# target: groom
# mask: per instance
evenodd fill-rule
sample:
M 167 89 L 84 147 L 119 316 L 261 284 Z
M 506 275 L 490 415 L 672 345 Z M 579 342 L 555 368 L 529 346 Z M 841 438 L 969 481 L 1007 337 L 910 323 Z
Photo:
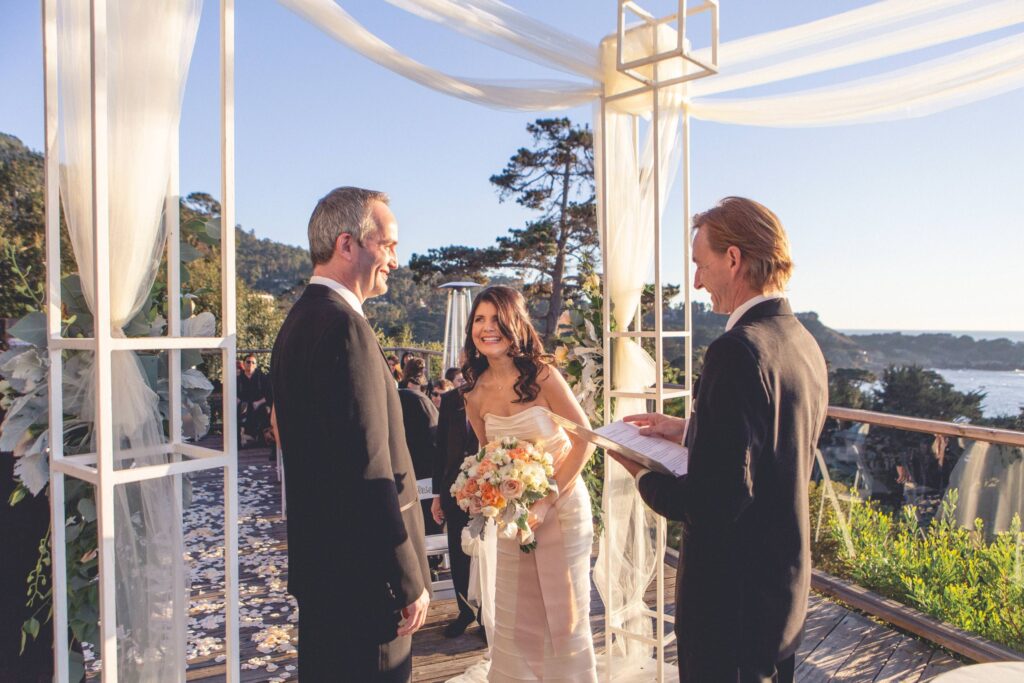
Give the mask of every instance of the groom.
M 613 456 L 637 478 L 641 498 L 657 513 L 683 523 L 677 586 L 675 627 L 679 642 L 680 680 L 684 683 L 749 683 L 793 681 L 795 652 L 802 639 L 811 573 L 808 504 L 808 487 L 814 450 L 826 416 L 827 398 L 827 367 L 817 343 L 793 314 L 782 292 L 792 271 L 787 237 L 776 215 L 750 199 L 730 197 L 694 219 L 694 287 L 710 292 L 714 313 L 730 314 L 724 333 L 708 347 L 700 380 L 694 388 L 694 413 L 689 421 L 657 414 L 626 417 L 650 434 L 685 442 L 689 449 L 689 473 L 679 478 L 648 471 L 620 456 Z
M 319 201 L 310 219 L 308 233 L 314 275 L 280 330 L 273 350 L 272 373 L 276 396 L 276 415 L 283 453 L 288 504 L 289 589 L 299 604 L 299 678 L 312 681 L 407 682 L 411 674 L 411 635 L 426 621 L 430 577 L 424 549 L 424 528 L 413 466 L 405 439 L 401 404 L 388 364 L 362 309 L 363 301 L 386 292 L 388 275 L 396 266 L 397 224 L 385 194 L 352 187 L 335 189 Z

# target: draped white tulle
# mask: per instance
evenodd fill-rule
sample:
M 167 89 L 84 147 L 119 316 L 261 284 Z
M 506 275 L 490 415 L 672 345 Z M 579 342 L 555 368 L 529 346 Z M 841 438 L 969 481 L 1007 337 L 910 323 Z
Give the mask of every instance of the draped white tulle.
M 532 553 L 522 553 L 517 540 L 496 539 L 493 527 L 486 528 L 485 536 L 496 551 L 496 564 L 481 564 L 477 577 L 483 587 L 483 595 L 493 595 L 494 605 L 481 604 L 484 614 L 493 614 L 493 624 L 485 617 L 489 640 L 489 661 L 480 662 L 448 683 L 513 683 L 538 680 L 566 683 L 597 683 L 597 671 L 590 622 L 590 560 L 593 541 L 593 524 L 589 495 L 583 483 L 579 481 L 561 497 L 537 531 L 538 549 Z M 557 455 L 565 452 L 570 445 L 567 434 L 550 419 L 543 408 L 535 406 L 512 416 L 484 416 L 488 441 L 510 436 L 533 441 L 544 450 Z M 560 547 L 551 547 L 552 538 L 560 539 Z M 547 592 L 549 587 L 556 588 L 557 594 Z M 487 553 L 478 545 L 473 550 Z
M 1015 516 L 1024 521 L 1024 448 L 968 441 L 965 450 L 952 471 L 948 488 L 958 490 L 957 519 L 960 524 L 973 529 L 976 520 L 982 519 L 986 533 L 1003 532 L 1011 530 Z
M 719 75 L 693 82 L 688 92 L 674 103 L 678 107 L 686 106 L 693 118 L 745 125 L 774 126 L 840 125 L 920 116 L 973 102 L 1024 86 L 1024 65 L 1018 52 L 998 44 L 1002 36 L 978 46 L 893 71 L 885 68 L 870 78 L 839 81 L 831 95 L 800 87 L 799 78 L 857 64 L 864 64 L 1024 24 L 1024 4 L 1014 0 L 887 0 L 801 25 L 723 43 L 719 48 Z M 464 78 L 445 73 L 410 59 L 364 28 L 334 0 L 278 0 L 338 40 L 388 69 L 430 88 L 495 108 L 532 111 L 574 107 L 603 94 L 614 94 L 596 46 L 536 20 L 497 0 L 388 0 L 395 5 L 491 47 L 577 77 L 575 82 L 521 79 L 501 81 Z M 729 99 L 712 96 L 791 80 L 797 83 L 788 94 Z M 633 114 L 650 115 L 649 97 L 645 103 L 629 100 L 611 106 Z M 955 75 L 942 75 L 951 63 L 984 60 L 985 68 L 963 68 Z M 707 51 L 695 50 L 695 57 L 707 60 Z M 1018 30 L 1009 41 L 1024 42 Z
M 141 3 L 130 0 L 107 0 L 107 103 L 109 254 L 99 254 L 99 262 L 110 269 L 110 334 L 119 336 L 147 298 L 159 266 L 165 235 L 162 216 L 185 82 L 201 10 L 201 0 L 163 0 Z M 186 618 L 181 587 L 174 585 L 171 563 L 182 563 L 181 503 L 169 477 L 115 486 L 115 524 L 118 643 L 118 667 L 120 679 L 153 683 L 183 679 L 186 644 L 180 639 L 175 620 Z M 58 58 L 60 163 L 60 193 L 86 303 L 93 312 L 96 307 L 92 202 L 93 180 L 89 2 L 61 0 L 58 5 Z M 114 352 L 111 362 L 115 468 L 167 461 L 164 455 L 118 459 L 126 449 L 150 449 L 165 442 L 156 393 L 148 387 L 135 352 Z M 88 371 L 69 379 L 68 401 L 82 400 L 87 416 L 95 400 L 95 372 Z

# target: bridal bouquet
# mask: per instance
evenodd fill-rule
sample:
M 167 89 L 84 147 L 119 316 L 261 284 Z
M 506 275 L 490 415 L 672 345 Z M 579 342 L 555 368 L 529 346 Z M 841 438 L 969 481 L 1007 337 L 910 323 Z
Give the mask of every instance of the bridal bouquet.
M 480 538 L 487 520 L 492 519 L 496 522 L 499 538 L 511 539 L 518 538 L 522 552 L 529 552 L 536 547 L 534 535 L 528 524 L 528 513 L 531 505 L 558 489 L 553 474 L 553 460 L 551 455 L 541 450 L 535 443 L 513 437 L 507 437 L 485 444 L 476 455 L 466 457 L 461 466 L 459 475 L 450 490 L 460 508 L 469 514 L 470 521 L 467 527 L 472 538 Z

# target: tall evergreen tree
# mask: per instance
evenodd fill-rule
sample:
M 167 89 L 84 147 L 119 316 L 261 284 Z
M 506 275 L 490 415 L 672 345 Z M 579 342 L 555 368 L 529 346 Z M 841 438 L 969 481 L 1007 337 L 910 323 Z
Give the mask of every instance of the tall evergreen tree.
M 461 246 L 431 249 L 426 256 L 414 255 L 409 264 L 420 280 L 440 275 L 447 277 L 475 277 L 508 268 L 526 281 L 529 298 L 545 298 L 548 305 L 540 312 L 544 319 L 544 335 L 550 339 L 554 334 L 564 305 L 579 287 L 572 282 L 573 274 L 586 275 L 594 270 L 598 243 L 594 178 L 593 135 L 588 126 L 576 126 L 567 118 L 539 119 L 526 127 L 533 139 L 532 147 L 520 149 L 511 156 L 504 169 L 490 178 L 503 202 L 511 199 L 539 215 L 521 228 L 510 228 L 507 235 L 498 238 L 495 246 L 479 249 Z

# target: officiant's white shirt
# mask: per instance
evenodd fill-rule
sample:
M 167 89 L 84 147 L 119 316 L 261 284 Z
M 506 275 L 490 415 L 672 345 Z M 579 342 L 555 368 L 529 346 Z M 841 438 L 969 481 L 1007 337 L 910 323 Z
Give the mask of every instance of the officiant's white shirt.
M 754 306 L 763 302 L 777 299 L 784 298 L 784 294 L 779 292 L 763 295 L 753 297 L 737 307 L 731 314 L 726 324 L 725 329 L 726 332 L 730 331 L 738 322 L 743 315 Z
M 366 317 L 361 304 L 358 298 L 352 291 L 342 284 L 330 278 L 322 276 L 312 276 L 309 281 L 309 284 L 313 284 L 325 286 L 333 290 L 341 296 L 356 311 L 363 317 Z

